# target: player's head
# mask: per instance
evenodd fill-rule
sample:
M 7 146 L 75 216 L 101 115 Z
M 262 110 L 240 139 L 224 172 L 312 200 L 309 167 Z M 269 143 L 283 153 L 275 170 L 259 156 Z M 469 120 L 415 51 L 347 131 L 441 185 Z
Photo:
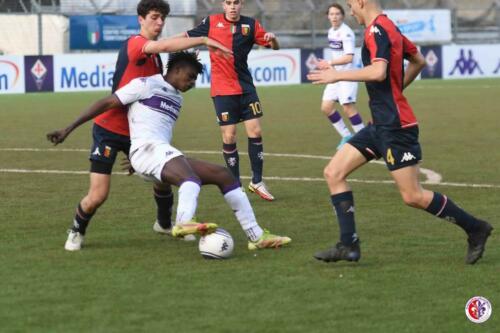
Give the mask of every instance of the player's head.
M 149 39 L 153 40 L 158 38 L 162 31 L 165 23 L 165 19 L 170 11 L 170 7 L 167 1 L 161 0 L 141 0 L 137 6 L 137 10 L 138 18 L 141 28 L 141 35 Z
M 381 11 L 379 0 L 347 0 L 347 5 L 350 10 L 350 14 L 355 17 L 355 18 L 360 25 L 367 25 L 372 22 L 367 22 L 373 15 L 375 13 Z
M 203 65 L 199 61 L 195 52 L 181 51 L 182 52 L 170 53 L 167 68 L 166 80 L 175 88 L 183 92 L 184 92 L 194 87 L 198 74 L 202 73 L 203 69 Z
M 230 21 L 237 21 L 240 19 L 240 15 L 244 0 L 222 0 L 222 4 L 224 13 L 226 18 Z
M 338 28 L 343 22 L 344 21 L 345 13 L 344 9 L 340 4 L 336 3 L 332 3 L 328 8 L 326 12 L 326 14 L 330 22 L 334 28 Z

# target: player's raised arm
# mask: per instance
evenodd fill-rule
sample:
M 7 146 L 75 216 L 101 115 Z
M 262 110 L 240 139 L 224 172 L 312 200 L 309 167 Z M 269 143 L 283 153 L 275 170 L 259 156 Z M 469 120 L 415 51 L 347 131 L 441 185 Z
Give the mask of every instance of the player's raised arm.
M 109 109 L 123 107 L 123 106 L 119 99 L 114 95 L 110 95 L 103 98 L 94 103 L 88 108 L 80 114 L 78 118 L 72 123 L 64 129 L 60 129 L 49 133 L 46 135 L 47 139 L 55 145 L 62 143 L 71 132 L 78 127 L 86 122 L 103 113 Z
M 151 54 L 166 52 L 170 53 L 188 49 L 201 45 L 205 45 L 210 48 L 214 48 L 219 50 L 225 55 L 231 55 L 233 52 L 224 46 L 220 43 L 210 38 L 204 36 L 200 37 L 192 37 L 192 38 L 175 35 L 175 36 L 165 39 L 157 41 L 149 41 L 144 47 L 144 53 Z

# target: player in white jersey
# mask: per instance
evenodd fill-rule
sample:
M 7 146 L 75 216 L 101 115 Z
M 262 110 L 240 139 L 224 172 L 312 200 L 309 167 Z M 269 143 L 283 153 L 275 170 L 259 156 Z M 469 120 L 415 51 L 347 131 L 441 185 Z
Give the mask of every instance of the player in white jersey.
M 350 139 L 353 135 L 340 114 L 336 109 L 335 104 L 337 102 L 342 105 L 343 111 L 350 121 L 354 132 L 360 131 L 364 126 L 362 119 L 355 105 L 358 86 L 358 82 L 351 82 L 344 81 L 326 85 L 322 99 L 321 110 L 328 118 L 342 138 L 337 148 L 338 149 Z M 334 66 L 337 71 L 349 70 L 354 67 L 355 39 L 355 35 L 351 28 L 344 23 L 345 12 L 341 5 L 334 3 L 329 6 L 326 13 L 332 26 L 328 32 L 328 38 L 332 56 L 330 60 L 319 60 L 317 67 L 322 68 Z
M 177 149 L 171 145 L 172 133 L 182 105 L 182 93 L 194 87 L 197 76 L 202 72 L 203 66 L 198 60 L 195 53 L 179 52 L 170 55 L 166 74 L 163 78 L 160 74 L 149 77 L 135 79 L 112 94 L 96 102 L 89 108 L 72 124 L 68 128 L 51 133 L 49 139 L 56 144 L 62 142 L 75 128 L 110 108 L 128 106 L 128 116 L 131 144 L 129 158 L 134 169 L 137 174 L 160 185 L 174 185 L 179 187 L 176 223 L 170 233 L 177 238 L 190 234 L 211 232 L 218 226 L 213 223 L 200 223 L 192 222 L 196 209 L 201 185 L 210 184 L 217 185 L 249 239 L 248 246 L 250 250 L 279 247 L 292 242 L 289 237 L 274 235 L 262 229 L 257 222 L 254 213 L 247 196 L 241 189 L 241 185 L 227 168 L 207 162 L 186 157 Z

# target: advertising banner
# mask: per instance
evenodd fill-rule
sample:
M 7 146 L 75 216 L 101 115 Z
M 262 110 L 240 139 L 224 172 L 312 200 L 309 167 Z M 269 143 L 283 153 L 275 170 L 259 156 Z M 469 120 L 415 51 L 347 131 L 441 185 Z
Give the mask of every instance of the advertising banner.
M 75 91 L 88 91 L 111 90 L 112 86 L 112 79 L 114 75 L 117 53 L 103 53 L 101 54 L 74 54 L 58 55 L 54 56 L 54 91 L 58 92 Z
M 500 45 L 451 45 L 443 46 L 443 77 L 451 79 L 464 78 L 475 78 L 500 77 Z
M 324 49 L 301 49 L 301 83 L 308 83 L 307 76 L 308 72 L 315 69 L 315 63 L 320 59 L 324 58 Z
M 54 91 L 54 83 L 53 56 L 26 56 L 24 61 L 25 83 L 26 92 L 47 92 Z
M 451 22 L 451 12 L 447 9 L 425 10 L 419 10 L 413 9 L 411 10 L 388 10 L 384 11 L 391 20 L 393 20 L 403 34 L 412 41 L 416 43 L 444 43 L 452 41 Z
M 17 93 L 25 93 L 24 67 L 24 56 L 0 56 L 0 94 Z
M 422 71 L 420 76 L 424 79 L 430 79 L 439 78 L 439 79 L 443 77 L 443 65 L 442 48 L 439 44 L 435 46 L 424 46 L 420 48 L 420 50 L 426 61 L 426 67 Z
M 70 16 L 70 50 L 103 50 L 118 49 L 122 46 L 124 41 L 132 35 L 138 33 L 140 29 L 137 16 L 129 15 L 102 15 L 98 16 L 88 15 L 83 15 L 79 16 Z
M 263 50 L 253 51 L 249 54 L 248 61 L 249 69 L 256 86 L 263 86 L 280 85 L 297 84 L 301 83 L 300 53 L 300 49 L 283 49 L 278 51 L 270 50 Z M 210 61 L 208 51 L 201 51 L 199 57 L 204 67 L 204 72 L 198 78 L 196 85 L 199 87 L 210 87 L 211 72 Z

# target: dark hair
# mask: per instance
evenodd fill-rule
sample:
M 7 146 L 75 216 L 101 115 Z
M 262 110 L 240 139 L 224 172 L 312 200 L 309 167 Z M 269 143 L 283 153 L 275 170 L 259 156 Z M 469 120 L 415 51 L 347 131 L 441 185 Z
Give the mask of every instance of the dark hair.
M 336 3 L 331 3 L 333 4 L 329 5 L 326 11 L 326 14 L 327 16 L 331 8 L 335 8 L 339 10 L 341 13 L 343 17 L 345 17 L 345 13 L 344 9 L 340 4 Z
M 181 52 L 169 53 L 169 59 L 167 65 L 167 72 L 176 67 L 187 65 L 192 66 L 196 70 L 198 74 L 201 74 L 203 70 L 203 66 L 198 59 L 196 52 L 180 51 Z
M 142 0 L 138 3 L 137 8 L 137 14 L 142 17 L 145 18 L 150 11 L 158 11 L 164 17 L 166 17 L 170 12 L 170 8 L 169 3 L 163 0 Z

